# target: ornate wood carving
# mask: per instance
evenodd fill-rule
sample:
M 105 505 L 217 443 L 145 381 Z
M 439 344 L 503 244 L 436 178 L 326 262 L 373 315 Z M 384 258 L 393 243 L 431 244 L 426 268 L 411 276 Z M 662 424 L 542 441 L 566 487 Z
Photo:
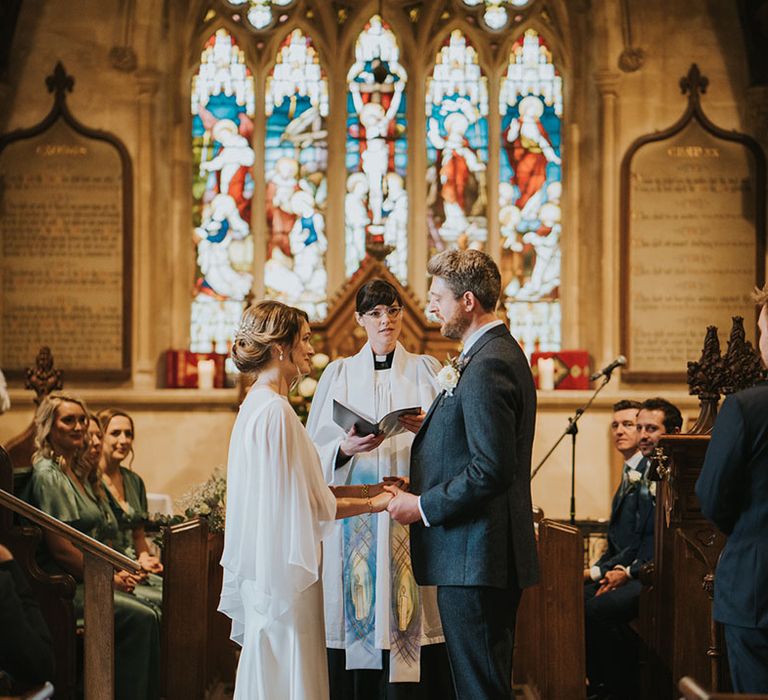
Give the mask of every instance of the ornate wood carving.
M 690 434 L 707 434 L 711 432 L 715 419 L 720 398 L 720 391 L 725 375 L 724 361 L 721 355 L 719 339 L 716 326 L 708 326 L 706 332 L 702 356 L 698 362 L 688 362 L 688 385 L 690 394 L 698 396 L 700 400 L 700 413 Z
M 733 393 L 752 386 L 766 377 L 768 372 L 763 368 L 761 358 L 758 352 L 746 338 L 743 317 L 737 316 L 733 318 L 733 323 L 727 346 L 727 351 L 724 358 L 725 372 L 719 391 L 726 395 Z

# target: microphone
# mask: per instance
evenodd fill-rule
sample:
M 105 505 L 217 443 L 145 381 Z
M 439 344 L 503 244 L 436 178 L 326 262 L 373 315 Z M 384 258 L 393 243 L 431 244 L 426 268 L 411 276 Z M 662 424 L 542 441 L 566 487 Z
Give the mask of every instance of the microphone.
M 590 381 L 594 381 L 603 376 L 610 378 L 612 373 L 617 367 L 626 365 L 627 361 L 626 357 L 620 354 L 616 359 L 607 366 L 591 375 L 590 377 Z

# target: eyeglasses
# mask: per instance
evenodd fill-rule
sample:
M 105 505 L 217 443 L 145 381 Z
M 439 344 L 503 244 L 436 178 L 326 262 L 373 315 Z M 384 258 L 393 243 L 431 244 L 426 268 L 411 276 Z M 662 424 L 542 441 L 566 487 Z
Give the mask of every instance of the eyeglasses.
M 366 312 L 362 316 L 366 316 L 375 321 L 381 320 L 385 314 L 391 319 L 397 318 L 403 312 L 403 308 L 399 306 L 391 306 L 393 307 L 388 307 L 383 311 L 376 309 Z

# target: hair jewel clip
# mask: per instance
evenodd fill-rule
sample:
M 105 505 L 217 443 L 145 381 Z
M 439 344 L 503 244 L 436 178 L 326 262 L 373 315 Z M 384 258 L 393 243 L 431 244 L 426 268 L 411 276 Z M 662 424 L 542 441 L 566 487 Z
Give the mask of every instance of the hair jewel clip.
M 235 334 L 248 334 L 253 331 L 257 324 L 254 318 L 247 318 L 244 316 L 235 331 Z

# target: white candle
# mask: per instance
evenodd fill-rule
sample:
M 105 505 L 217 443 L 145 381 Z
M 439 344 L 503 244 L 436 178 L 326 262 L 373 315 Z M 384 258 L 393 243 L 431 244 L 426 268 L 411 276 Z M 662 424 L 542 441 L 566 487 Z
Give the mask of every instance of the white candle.
M 538 388 L 541 390 L 554 390 L 554 358 L 538 358 L 537 362 L 538 376 Z
M 214 388 L 214 383 L 215 365 L 214 360 L 207 359 L 209 360 L 199 360 L 197 364 L 198 376 L 198 388 L 202 389 L 209 390 Z

